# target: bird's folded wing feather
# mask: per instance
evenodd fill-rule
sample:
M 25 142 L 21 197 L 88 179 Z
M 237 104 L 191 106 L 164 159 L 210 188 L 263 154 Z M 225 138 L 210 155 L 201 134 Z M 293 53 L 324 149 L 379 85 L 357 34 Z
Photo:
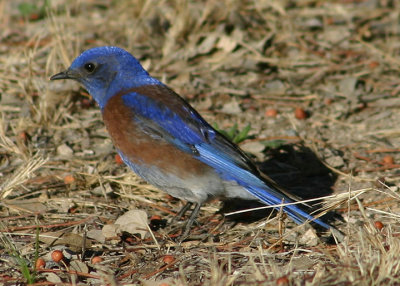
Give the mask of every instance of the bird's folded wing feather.
M 267 177 L 262 177 L 258 170 L 246 155 L 235 145 L 214 129 L 185 101 L 169 88 L 163 85 L 149 85 L 144 88 L 124 94 L 122 98 L 125 105 L 132 109 L 136 121 L 143 131 L 156 138 L 167 141 L 187 153 L 191 153 L 200 160 L 212 167 L 226 180 L 233 180 L 244 187 L 255 196 L 271 204 L 277 204 L 281 203 L 283 198 L 286 202 L 293 201 L 288 197 L 293 197 L 274 186 L 274 182 Z

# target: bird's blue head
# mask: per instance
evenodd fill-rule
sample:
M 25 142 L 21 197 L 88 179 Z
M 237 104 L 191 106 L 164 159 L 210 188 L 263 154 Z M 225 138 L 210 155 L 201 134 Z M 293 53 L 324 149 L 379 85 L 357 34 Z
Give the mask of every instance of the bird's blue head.
M 118 47 L 105 46 L 90 49 L 85 51 L 73 61 L 70 67 L 64 71 L 52 76 L 50 80 L 65 79 L 72 79 L 78 81 L 93 97 L 102 109 L 103 109 L 109 98 L 119 92 L 135 87 L 146 84 L 153 84 L 158 81 L 150 77 L 140 64 L 139 61 L 128 52 Z

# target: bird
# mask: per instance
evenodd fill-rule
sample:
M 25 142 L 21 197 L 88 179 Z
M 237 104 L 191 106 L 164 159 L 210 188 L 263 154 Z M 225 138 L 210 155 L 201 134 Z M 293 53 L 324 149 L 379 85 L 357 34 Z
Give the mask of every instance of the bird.
M 80 54 L 72 63 L 68 69 L 52 76 L 50 80 L 72 79 L 76 81 L 88 91 L 100 108 L 104 123 L 116 149 L 125 164 L 144 180 L 172 196 L 187 202 L 177 216 L 185 214 L 193 205 L 193 210 L 184 228 L 183 237 L 188 235 L 202 205 L 214 198 L 229 199 L 255 200 L 267 205 L 275 206 L 277 210 L 281 208 L 295 223 L 300 224 L 310 221 L 315 225 L 339 234 L 332 225 L 314 216 L 307 210 L 296 203 L 299 199 L 279 186 L 270 178 L 259 170 L 254 162 L 235 144 L 210 125 L 190 104 L 165 84 L 150 75 L 133 55 L 121 48 L 113 46 L 103 46 L 89 49 Z

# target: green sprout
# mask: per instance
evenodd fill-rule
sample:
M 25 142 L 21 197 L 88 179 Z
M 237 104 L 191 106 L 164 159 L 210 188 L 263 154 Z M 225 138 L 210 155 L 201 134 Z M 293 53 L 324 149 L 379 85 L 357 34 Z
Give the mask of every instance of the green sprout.
M 251 128 L 251 123 L 246 126 L 241 130 L 239 130 L 238 125 L 235 123 L 230 129 L 226 130 L 220 129 L 217 123 L 214 123 L 213 126 L 218 131 L 233 142 L 237 144 L 238 144 L 248 139 L 254 138 L 253 137 L 253 136 L 248 134 L 250 133 Z

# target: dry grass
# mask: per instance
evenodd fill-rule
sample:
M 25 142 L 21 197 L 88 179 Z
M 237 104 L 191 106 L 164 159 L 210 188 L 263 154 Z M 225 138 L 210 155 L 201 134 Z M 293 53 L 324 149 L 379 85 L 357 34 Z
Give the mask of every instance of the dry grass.
M 384 0 L 280 1 L 138 1 L 53 1 L 42 8 L 44 1 L 0 1 L 0 239 L 0 283 L 7 285 L 25 284 L 28 278 L 20 261 L 26 261 L 37 285 L 63 284 L 82 285 L 160 285 L 166 283 L 173 285 L 399 285 L 400 273 L 400 201 L 399 190 L 400 144 L 399 79 L 400 7 L 397 1 Z M 182 204 L 140 181 L 124 166 L 116 164 L 112 145 L 102 122 L 99 110 L 84 91 L 70 81 L 49 82 L 49 76 L 68 66 L 73 58 L 85 49 L 103 45 L 116 45 L 131 51 L 152 75 L 159 78 L 185 97 L 210 121 L 225 129 L 237 123 L 241 129 L 250 121 L 255 138 L 242 142 L 242 147 L 256 156 L 261 168 L 291 191 L 307 199 L 327 195 L 326 208 L 335 208 L 345 221 L 335 223 L 347 236 L 338 246 L 321 242 L 309 226 L 299 227 L 279 216 L 252 222 L 223 223 L 222 216 L 215 213 L 221 206 L 217 200 L 203 207 L 199 220 L 201 227 L 194 229 L 192 240 L 180 244 L 174 241 L 169 227 L 151 231 L 144 229 L 145 239 L 126 233 L 105 239 L 100 231 L 130 209 L 143 209 L 148 216 L 157 215 L 169 220 Z M 52 263 L 50 255 L 54 249 L 62 249 L 66 257 L 64 263 Z M 34 273 L 35 256 L 43 257 L 47 262 L 45 268 Z M 293 110 L 301 106 L 310 116 L 305 120 L 296 119 Z M 266 117 L 265 112 L 269 107 L 278 110 L 278 117 Z M 92 265 L 89 258 L 100 255 L 105 260 L 100 264 Z M 383 222 L 383 230 L 376 229 L 377 222 Z

